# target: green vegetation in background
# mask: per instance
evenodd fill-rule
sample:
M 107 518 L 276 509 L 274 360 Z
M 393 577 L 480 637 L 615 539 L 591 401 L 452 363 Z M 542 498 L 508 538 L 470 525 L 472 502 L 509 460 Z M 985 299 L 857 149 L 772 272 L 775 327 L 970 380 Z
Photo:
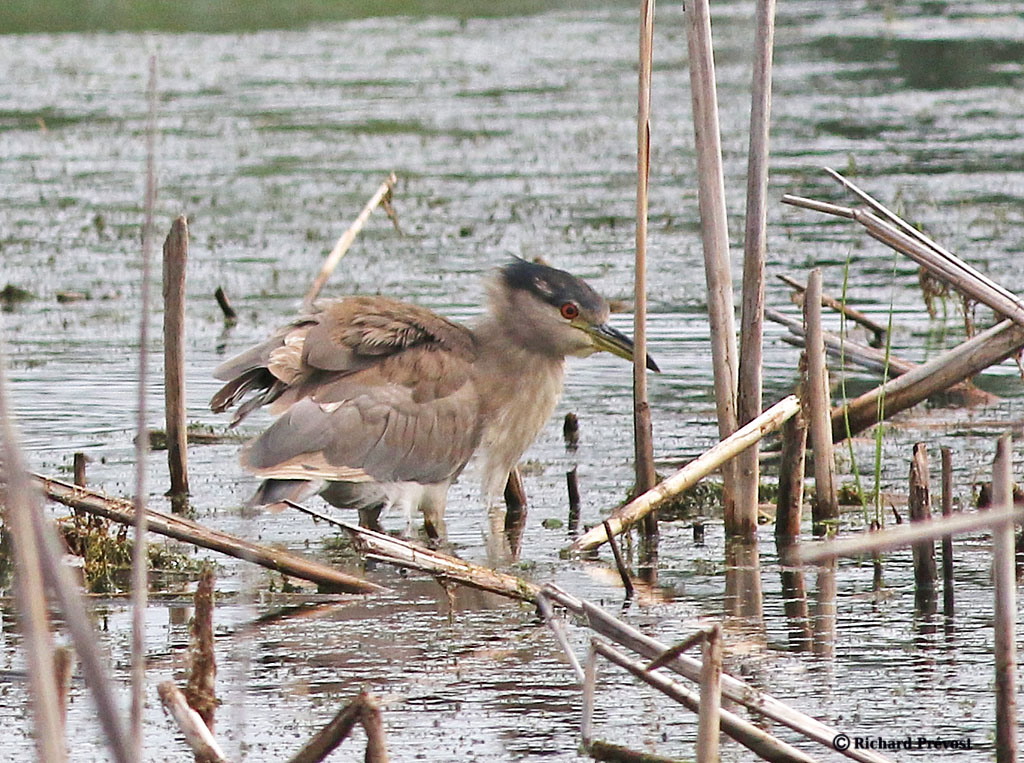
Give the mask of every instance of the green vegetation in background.
M 461 18 L 524 16 L 557 8 L 568 9 L 609 5 L 595 0 L 505 0 L 501 2 L 483 2 L 479 0 L 318 0 L 265 0 L 254 2 L 231 0 L 212 2 L 201 0 L 26 0 L 5 0 L 0 6 L 0 33 L 13 33 L 158 30 L 172 32 L 206 32 L 213 33 L 300 28 L 316 23 L 382 16 L 440 16 Z

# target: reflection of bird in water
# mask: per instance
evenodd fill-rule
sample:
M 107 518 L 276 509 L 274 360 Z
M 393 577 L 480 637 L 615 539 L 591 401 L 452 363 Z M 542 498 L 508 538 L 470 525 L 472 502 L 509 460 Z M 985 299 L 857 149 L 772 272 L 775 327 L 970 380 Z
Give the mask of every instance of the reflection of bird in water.
M 490 505 L 502 492 L 507 476 L 548 419 L 561 395 L 565 356 L 586 356 L 602 349 L 631 360 L 633 341 L 607 324 L 609 306 L 589 285 L 564 271 L 518 259 L 499 269 L 488 285 L 489 311 L 471 330 L 423 308 L 384 297 L 354 297 L 320 302 L 313 313 L 299 317 L 262 343 L 221 364 L 213 374 L 227 383 L 213 397 L 210 408 L 220 413 L 255 393 L 238 407 L 232 425 L 266 403 L 280 418 L 243 450 L 242 464 L 264 480 L 252 501 L 257 504 L 298 501 L 318 492 L 334 506 L 360 509 L 363 519 L 375 518 L 381 507 L 398 506 L 410 521 L 412 508 L 423 510 L 428 532 L 441 533 L 448 490 L 479 445 L 484 448 L 483 489 Z M 658 370 L 650 357 L 646 367 Z

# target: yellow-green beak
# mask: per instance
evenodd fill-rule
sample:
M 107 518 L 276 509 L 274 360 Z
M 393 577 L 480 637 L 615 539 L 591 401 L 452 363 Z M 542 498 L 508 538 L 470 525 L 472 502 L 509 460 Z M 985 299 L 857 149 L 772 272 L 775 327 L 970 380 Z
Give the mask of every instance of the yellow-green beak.
M 632 361 L 634 357 L 634 344 L 631 338 L 607 324 L 591 325 L 582 320 L 578 319 L 573 321 L 572 325 L 588 334 L 591 338 L 595 347 L 599 350 L 606 351 L 625 359 Z M 646 368 L 656 372 L 661 371 L 649 354 L 646 357 Z

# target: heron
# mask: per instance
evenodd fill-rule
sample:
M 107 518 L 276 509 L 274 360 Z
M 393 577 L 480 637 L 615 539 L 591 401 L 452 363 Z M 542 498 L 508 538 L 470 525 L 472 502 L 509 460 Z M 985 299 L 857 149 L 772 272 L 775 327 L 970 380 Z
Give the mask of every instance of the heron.
M 263 480 L 249 504 L 266 505 L 303 500 L 317 493 L 333 506 L 360 510 L 360 520 L 374 523 L 381 509 L 400 508 L 410 529 L 414 510 L 422 512 L 427 533 L 442 536 L 448 491 L 478 448 L 483 452 L 482 493 L 490 504 L 500 497 L 509 473 L 552 415 L 562 391 L 566 357 L 605 351 L 633 360 L 633 339 L 609 325 L 609 303 L 584 281 L 558 268 L 517 258 L 496 270 L 486 283 L 487 310 L 473 327 L 462 326 L 422 307 L 383 296 L 356 296 L 323 300 L 264 341 L 217 366 L 213 375 L 226 383 L 211 399 L 211 409 L 219 413 L 238 405 L 231 427 L 262 405 L 278 416 L 266 430 L 242 448 L 242 466 Z M 658 372 L 657 364 L 647 355 L 645 367 Z

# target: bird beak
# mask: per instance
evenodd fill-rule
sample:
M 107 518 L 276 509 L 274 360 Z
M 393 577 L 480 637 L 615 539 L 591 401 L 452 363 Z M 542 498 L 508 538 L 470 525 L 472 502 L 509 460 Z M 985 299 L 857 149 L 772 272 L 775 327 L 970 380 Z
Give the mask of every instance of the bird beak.
M 634 357 L 634 344 L 631 338 L 607 324 L 591 325 L 583 321 L 573 321 L 572 325 L 589 335 L 596 350 L 606 351 L 625 359 L 632 361 Z M 652 371 L 660 372 L 659 368 L 649 354 L 646 357 L 646 368 Z

